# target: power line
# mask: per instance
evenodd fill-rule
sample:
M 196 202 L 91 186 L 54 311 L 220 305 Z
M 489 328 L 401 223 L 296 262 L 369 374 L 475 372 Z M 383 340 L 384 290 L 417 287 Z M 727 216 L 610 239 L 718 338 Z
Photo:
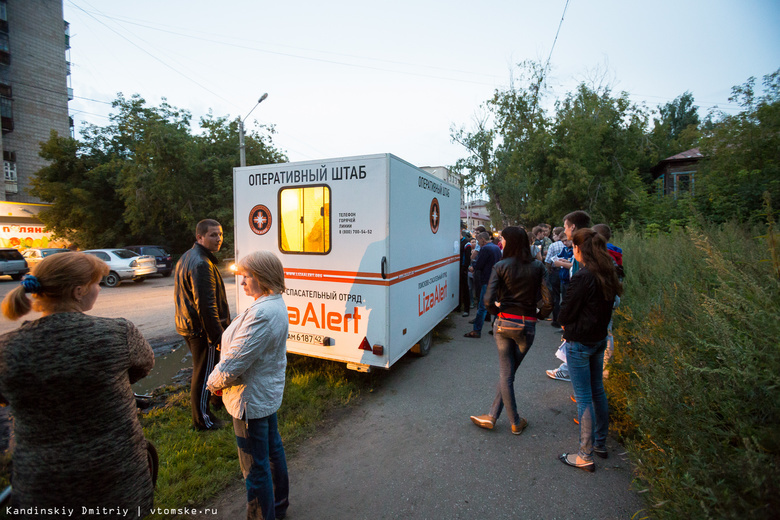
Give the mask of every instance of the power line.
M 558 38 L 567 9 L 569 4 L 569 0 L 567 0 L 565 5 L 561 19 L 549 54 L 542 74 L 543 77 L 549 67 L 550 60 Z
M 70 3 L 76 8 L 84 13 L 126 41 L 166 67 L 170 69 L 203 89 L 218 98 L 228 103 L 232 103 L 230 101 L 209 89 L 194 79 L 183 73 L 145 49 L 100 20 L 89 12 L 71 1 Z
M 118 22 L 137 26 L 152 30 L 205 42 L 218 44 L 239 49 L 244 49 L 271 54 L 327 63 L 366 68 L 373 70 L 396 72 L 400 71 L 359 65 L 343 62 L 312 57 L 303 55 L 273 51 L 256 47 L 231 43 L 221 40 L 197 36 L 176 30 L 164 29 L 143 23 L 124 17 L 111 16 L 96 10 L 97 15 Z M 305 48 L 275 43 L 275 45 L 292 49 L 310 52 L 317 52 L 330 55 L 406 66 L 419 67 L 475 76 L 480 76 L 497 79 L 496 75 L 449 68 L 426 64 L 421 64 L 364 56 Z M 416 75 L 441 79 L 451 79 L 423 74 Z M 492 85 L 493 83 L 472 82 L 478 84 Z M 469 81 L 465 80 L 452 79 L 455 81 Z M 416 74 L 410 72 L 402 72 L 408 74 Z

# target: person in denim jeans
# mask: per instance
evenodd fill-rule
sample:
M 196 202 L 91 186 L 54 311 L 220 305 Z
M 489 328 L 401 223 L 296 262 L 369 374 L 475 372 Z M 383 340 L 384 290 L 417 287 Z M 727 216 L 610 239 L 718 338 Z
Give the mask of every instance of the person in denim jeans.
M 573 275 L 558 318 L 564 329 L 563 337 L 567 342 L 567 363 L 577 405 L 577 416 L 580 428 L 578 453 L 563 453 L 558 457 L 564 464 L 590 472 L 595 471 L 593 453 L 607 459 L 606 439 L 609 425 L 608 404 L 603 385 L 603 360 L 615 297 L 622 293 L 622 287 L 610 256 L 607 252 L 606 243 L 603 237 L 591 229 L 586 228 L 575 231 L 572 238 L 574 259 L 580 264 L 580 269 Z
M 484 305 L 484 298 L 486 287 L 494 265 L 502 258 L 502 252 L 500 248 L 491 242 L 491 237 L 489 233 L 483 232 L 477 237 L 480 248 L 473 270 L 475 273 L 475 282 L 479 282 L 480 286 L 478 305 L 478 309 L 474 321 L 473 330 L 465 334 L 465 337 L 474 338 L 480 338 L 487 311 Z
M 544 319 L 552 311 L 552 301 L 544 280 L 547 271 L 542 263 L 532 257 L 527 233 L 523 228 L 509 227 L 503 230 L 502 235 L 505 242 L 503 259 L 495 264 L 484 294 L 483 304 L 497 317 L 493 322 L 493 330 L 499 356 L 499 379 L 497 391 L 489 414 L 469 417 L 478 426 L 488 429 L 493 428 L 505 406 L 509 415 L 512 433 L 519 436 L 527 425 L 527 420 L 518 414 L 514 390 L 515 374 L 527 352 L 533 344 L 537 319 Z M 544 302 L 538 315 L 536 295 L 541 292 Z
M 246 295 L 254 299 L 253 303 L 233 320 L 222 336 L 223 357 L 212 372 L 207 383 L 209 390 L 222 397 L 227 411 L 232 417 L 238 450 L 239 464 L 246 482 L 247 500 L 247 518 L 270 520 L 284 518 L 289 505 L 289 479 L 285 452 L 278 428 L 277 411 L 281 406 L 285 383 L 286 361 L 286 343 L 288 332 L 288 314 L 282 295 L 285 290 L 283 267 L 279 259 L 270 251 L 258 251 L 241 258 L 237 264 L 237 273 L 242 276 L 241 284 Z

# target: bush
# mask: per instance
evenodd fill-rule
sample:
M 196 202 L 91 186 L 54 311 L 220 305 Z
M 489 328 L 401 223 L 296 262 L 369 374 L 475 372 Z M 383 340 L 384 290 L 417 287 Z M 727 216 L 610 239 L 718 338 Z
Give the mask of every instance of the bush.
M 625 437 L 627 446 L 637 464 L 637 484 L 644 488 L 657 518 L 769 518 L 780 506 L 780 341 L 780 284 L 775 276 L 766 234 L 732 224 L 716 228 L 711 226 L 687 227 L 648 237 L 631 230 L 614 240 L 624 248 L 627 274 L 623 304 L 616 312 L 616 349 L 606 386 L 610 396 L 615 430 Z

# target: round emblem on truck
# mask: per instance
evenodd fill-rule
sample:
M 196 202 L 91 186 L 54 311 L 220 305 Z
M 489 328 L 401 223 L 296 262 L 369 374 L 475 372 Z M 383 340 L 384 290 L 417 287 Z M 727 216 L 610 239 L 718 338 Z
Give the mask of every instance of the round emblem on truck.
M 249 221 L 250 228 L 256 235 L 263 235 L 268 232 L 271 226 L 271 214 L 267 207 L 263 205 L 257 205 L 250 210 Z
M 430 208 L 429 220 L 430 224 L 431 231 L 435 234 L 438 232 L 440 220 L 440 210 L 439 203 L 437 198 L 433 198 Z

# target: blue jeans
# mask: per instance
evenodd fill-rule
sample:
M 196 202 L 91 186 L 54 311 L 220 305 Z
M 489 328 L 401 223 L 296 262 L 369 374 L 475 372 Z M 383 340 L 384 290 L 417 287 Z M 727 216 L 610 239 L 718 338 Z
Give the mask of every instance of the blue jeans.
M 479 297 L 478 302 L 478 308 L 475 319 L 473 329 L 476 332 L 481 332 L 483 326 L 484 320 L 487 314 L 487 310 L 484 303 L 484 296 L 486 291 L 487 285 L 483 284 L 480 289 Z
M 583 460 L 592 461 L 593 447 L 605 449 L 609 423 L 608 403 L 603 385 L 603 363 L 604 353 L 607 343 L 606 338 L 594 344 L 589 345 L 569 340 L 567 347 L 567 356 L 568 368 L 577 403 L 578 415 L 580 426 L 580 442 L 579 455 Z
M 269 520 L 284 516 L 289 505 L 289 485 L 286 458 L 282 441 L 278 430 L 277 415 L 275 413 L 263 418 L 244 420 L 233 418 L 234 431 L 237 439 L 239 463 L 246 482 L 247 496 L 247 518 L 255 518 Z
M 518 425 L 520 418 L 517 409 L 514 388 L 515 374 L 526 354 L 534 342 L 536 323 L 531 321 L 515 320 L 508 320 L 516 323 L 524 328 L 516 332 L 500 333 L 496 331 L 498 318 L 493 321 L 494 336 L 498 350 L 499 362 L 499 381 L 497 389 L 497 393 L 490 411 L 490 416 L 497 420 L 501 413 L 504 406 L 508 409 L 511 425 Z

